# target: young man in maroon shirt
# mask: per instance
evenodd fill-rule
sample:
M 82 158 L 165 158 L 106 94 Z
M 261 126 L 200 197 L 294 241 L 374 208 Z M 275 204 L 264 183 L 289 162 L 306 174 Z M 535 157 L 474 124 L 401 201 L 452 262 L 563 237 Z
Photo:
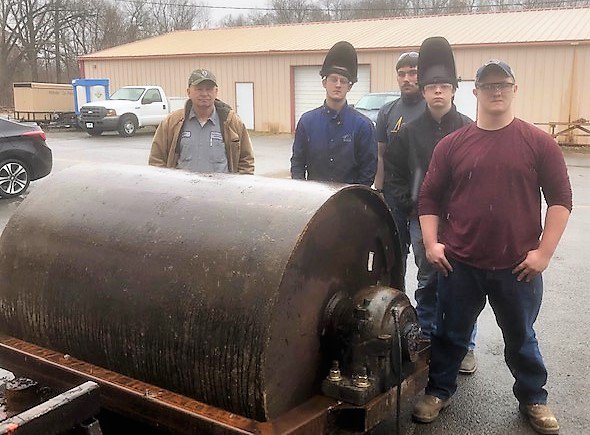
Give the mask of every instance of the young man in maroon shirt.
M 511 68 L 504 62 L 491 60 L 477 70 L 475 93 L 478 103 L 478 121 L 459 130 L 442 139 L 435 149 L 420 195 L 419 212 L 427 258 L 439 272 L 438 314 L 436 331 L 432 338 L 430 373 L 426 393 L 415 406 L 413 415 L 416 420 L 427 423 L 433 421 L 447 404 L 457 388 L 456 379 L 461 361 L 466 353 L 472 327 L 488 298 L 504 337 L 506 362 L 515 379 L 513 390 L 521 409 L 537 432 L 545 434 L 557 434 L 560 426 L 547 404 L 547 392 L 544 388 L 547 378 L 547 372 L 541 356 L 533 327 L 541 305 L 543 287 L 541 273 L 546 269 L 564 230 L 572 207 L 571 189 L 563 156 L 556 142 L 548 135 L 530 124 L 514 117 L 512 105 L 517 89 Z M 541 190 L 547 204 L 545 227 L 541 227 Z

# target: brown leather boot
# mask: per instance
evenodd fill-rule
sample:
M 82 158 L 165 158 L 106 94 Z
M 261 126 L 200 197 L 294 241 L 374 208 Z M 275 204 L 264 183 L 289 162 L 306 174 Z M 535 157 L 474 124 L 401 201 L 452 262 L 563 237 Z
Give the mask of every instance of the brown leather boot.
M 477 369 L 477 363 L 473 349 L 468 351 L 461 363 L 459 371 L 460 374 L 470 375 L 474 373 Z
M 450 401 L 450 399 L 443 400 L 431 395 L 423 395 L 414 406 L 413 417 L 416 421 L 423 423 L 429 423 L 435 420 L 438 416 L 441 410 L 447 407 Z
M 559 425 L 555 416 L 548 406 L 543 404 L 530 404 L 526 405 L 520 404 L 519 408 L 522 413 L 527 416 L 530 424 L 537 433 L 544 434 L 559 434 Z

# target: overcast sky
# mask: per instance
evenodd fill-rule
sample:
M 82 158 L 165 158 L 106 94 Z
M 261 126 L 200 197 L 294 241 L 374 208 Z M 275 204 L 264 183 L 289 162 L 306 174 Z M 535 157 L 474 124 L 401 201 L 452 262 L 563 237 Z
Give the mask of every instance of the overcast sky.
M 263 8 L 268 6 L 267 0 L 202 0 L 202 3 L 209 6 L 232 7 L 247 7 L 251 8 L 256 7 L 261 7 Z M 229 9 L 210 9 L 211 27 L 216 27 L 219 21 L 221 21 L 225 16 L 230 14 L 234 15 L 238 15 L 241 13 L 248 14 L 251 10 Z

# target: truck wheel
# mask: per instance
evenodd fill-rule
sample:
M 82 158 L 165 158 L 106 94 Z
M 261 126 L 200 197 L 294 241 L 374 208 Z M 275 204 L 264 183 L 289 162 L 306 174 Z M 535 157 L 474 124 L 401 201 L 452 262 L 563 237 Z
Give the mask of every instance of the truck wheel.
M 133 116 L 129 115 L 124 115 L 121 119 L 118 130 L 119 134 L 124 137 L 130 137 L 134 135 L 137 129 L 137 121 Z
M 17 196 L 25 192 L 29 185 L 31 173 L 27 166 L 21 161 L 14 159 L 8 159 L 0 162 L 0 197 L 8 198 Z
M 101 130 L 97 129 L 94 129 L 90 130 L 86 130 L 87 133 L 92 136 L 99 136 L 104 132 Z

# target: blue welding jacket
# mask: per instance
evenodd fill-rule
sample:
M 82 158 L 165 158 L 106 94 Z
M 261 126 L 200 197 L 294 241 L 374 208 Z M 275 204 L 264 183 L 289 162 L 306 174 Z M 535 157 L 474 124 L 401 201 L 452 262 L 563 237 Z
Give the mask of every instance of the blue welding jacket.
M 339 111 L 331 110 L 324 102 L 324 105 L 303 114 L 300 119 L 296 129 L 291 162 L 291 174 L 293 179 L 303 179 L 321 181 L 328 181 L 352 184 L 363 184 L 369 186 L 373 184 L 377 166 L 377 145 L 373 123 L 365 116 L 347 104 Z

